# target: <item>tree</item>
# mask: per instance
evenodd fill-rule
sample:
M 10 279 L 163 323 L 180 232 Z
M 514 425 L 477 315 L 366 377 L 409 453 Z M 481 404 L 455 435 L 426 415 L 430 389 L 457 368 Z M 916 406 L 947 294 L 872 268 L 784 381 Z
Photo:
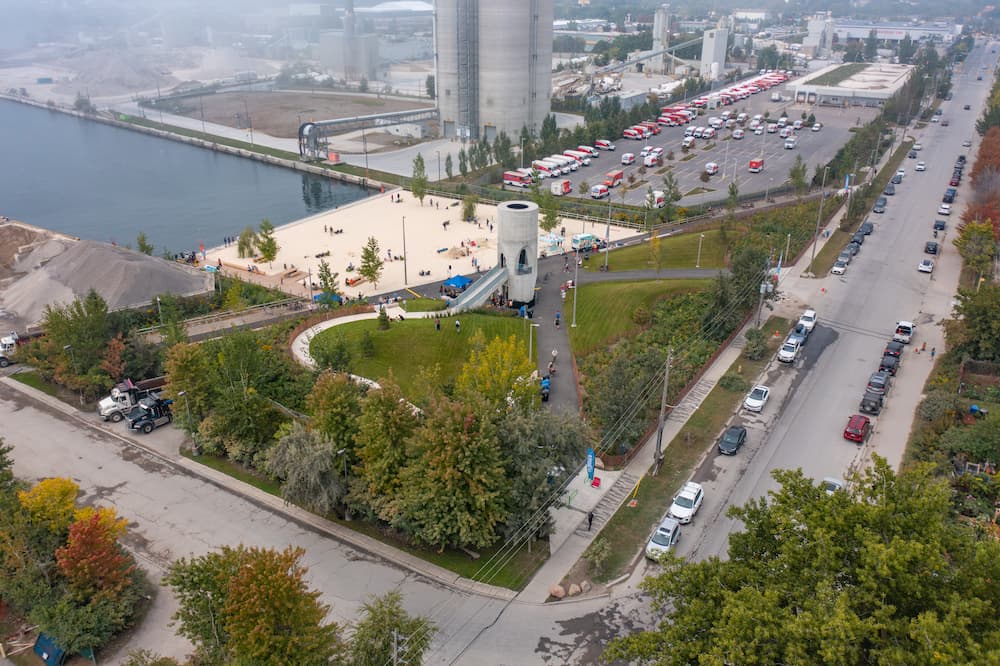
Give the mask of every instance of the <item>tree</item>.
M 449 152 L 446 156 L 444 166 L 446 175 L 449 180 L 453 178 L 454 174 L 453 172 L 454 168 L 451 153 Z
M 183 409 L 177 409 L 178 417 L 186 422 L 189 411 L 194 423 L 186 423 L 187 430 L 193 431 L 202 418 L 208 415 L 218 393 L 218 387 L 215 381 L 216 374 L 208 353 L 204 345 L 183 343 L 170 347 L 167 351 L 164 367 L 168 382 L 166 388 L 167 394 L 176 401 L 184 400 Z M 182 391 L 185 395 L 179 396 Z
M 109 341 L 106 348 L 104 357 L 101 362 L 100 369 L 105 372 L 110 379 L 114 381 L 118 381 L 124 376 L 125 366 L 124 354 L 126 346 L 121 332 Z
M 13 472 L 13 460 L 10 454 L 12 453 L 13 447 L 6 445 L 2 437 L 0 437 L 0 501 L 6 499 L 13 491 L 15 487 L 15 478 Z
M 367 78 L 363 76 L 359 82 L 359 90 L 362 94 L 368 92 L 369 88 L 369 82 Z
M 662 214 L 664 219 L 668 224 L 671 220 L 676 207 L 676 202 L 682 198 L 678 183 L 672 171 L 668 171 L 662 179 L 664 189 L 665 203 L 662 209 Z
M 240 547 L 223 547 L 221 551 L 189 559 L 183 558 L 172 564 L 163 582 L 171 587 L 180 607 L 174 616 L 180 634 L 195 643 L 198 663 L 226 663 L 271 665 L 278 666 L 294 663 L 325 664 L 346 649 L 337 624 L 321 624 L 330 609 L 319 601 L 319 592 L 308 589 L 304 581 L 307 571 L 300 563 L 303 549 L 289 547 L 280 552 L 268 549 Z
M 418 153 L 414 159 L 411 179 L 410 184 L 412 193 L 422 204 L 427 192 L 428 180 L 424 161 L 422 154 Z
M 796 193 L 800 198 L 804 195 L 808 188 L 808 183 L 807 179 L 808 173 L 808 167 L 799 153 L 796 158 L 789 172 L 789 178 Z
M 349 651 L 349 663 L 353 666 L 380 666 L 393 663 L 420 664 L 436 632 L 435 624 L 425 617 L 412 616 L 403 609 L 401 593 L 392 591 L 364 602 L 361 617 L 354 628 Z
M 280 248 L 274 236 L 274 227 L 268 219 L 264 218 L 260 225 L 258 234 L 255 243 L 256 247 L 262 259 L 269 263 L 273 262 L 277 255 Z
M 962 317 L 967 339 L 963 345 L 971 356 L 977 360 L 1000 361 L 1000 288 L 999 284 L 985 284 L 978 291 L 960 290 L 955 312 Z
M 341 295 L 338 284 L 338 279 L 339 273 L 332 272 L 330 265 L 325 259 L 321 259 L 318 269 L 318 277 L 321 289 L 320 302 L 324 307 L 332 307 L 338 303 L 338 299 Z
M 434 74 L 429 74 L 425 80 L 425 90 L 428 97 L 432 100 L 436 98 L 436 82 Z
M 326 371 L 320 375 L 307 398 L 306 405 L 311 418 L 311 427 L 330 440 L 336 450 L 344 449 L 353 451 L 355 433 L 357 432 L 357 420 L 361 412 L 360 401 L 363 390 L 363 385 L 353 380 L 345 373 Z
M 992 224 L 988 222 L 968 222 L 962 226 L 959 236 L 953 242 L 968 267 L 977 273 L 977 280 L 992 269 L 997 246 L 994 236 Z
M 474 194 L 466 194 L 462 200 L 462 220 L 471 221 L 476 219 L 476 213 L 479 197 Z
M 335 372 L 349 372 L 351 367 L 352 355 L 343 334 L 331 331 L 324 335 L 315 337 L 310 344 L 310 353 L 320 370 L 331 370 Z M 380 312 L 379 322 L 381 327 L 382 319 L 381 315 L 386 313 L 384 309 Z M 389 319 L 386 314 L 386 321 Z
M 907 32 L 902 40 L 900 40 L 897 51 L 898 60 L 900 64 L 908 64 L 917 50 L 909 33 Z
M 510 168 L 516 165 L 514 158 L 512 142 L 509 135 L 502 129 L 494 141 L 493 148 L 493 153 L 495 160 L 505 168 Z
M 140 232 L 137 237 L 137 250 L 142 253 L 151 256 L 154 250 L 154 246 L 148 242 L 147 238 L 144 232 Z
M 485 410 L 470 403 L 459 403 L 440 397 L 433 402 L 412 441 L 416 449 L 415 461 L 401 473 L 401 491 L 393 507 L 397 527 L 405 525 L 417 541 L 443 550 L 447 547 L 487 547 L 497 540 L 496 528 L 507 518 L 504 506 L 506 480 L 494 424 L 483 416 Z
M 727 202 L 727 207 L 731 213 L 734 212 L 739 202 L 739 188 L 738 183 L 734 180 L 728 185 Z
M 550 232 L 560 225 L 560 204 L 558 198 L 549 190 L 543 190 L 541 198 L 540 207 L 542 215 L 539 221 L 539 227 L 545 231 Z
M 739 295 L 736 300 L 740 309 L 745 312 L 756 300 L 759 294 L 758 287 L 764 277 L 768 262 L 768 252 L 761 248 L 749 245 L 744 245 L 737 248 L 732 254 L 730 265 L 730 270 L 735 293 Z
M 829 494 L 799 471 L 780 470 L 773 473 L 781 488 L 728 513 L 745 528 L 730 536 L 728 555 L 696 562 L 666 559 L 662 573 L 643 582 L 659 620 L 657 628 L 613 640 L 604 660 L 664 664 L 713 663 L 766 664 L 789 663 L 978 663 L 997 650 L 998 634 L 994 609 L 997 597 L 996 576 L 1000 574 L 1000 541 L 975 539 L 972 531 L 953 519 L 948 481 L 934 478 L 928 465 L 915 465 L 896 475 L 884 460 L 875 455 L 873 466 L 852 480 L 847 489 Z
M 578 194 L 585 195 L 589 193 L 590 187 L 589 183 L 584 179 L 579 183 L 578 188 Z
M 90 393 L 110 388 L 114 381 L 100 368 L 105 357 L 106 345 L 111 338 L 107 302 L 92 288 L 83 299 L 78 298 L 68 305 L 46 306 L 43 318 L 43 327 L 46 332 L 38 354 L 34 354 L 31 360 L 44 376 L 52 378 L 68 387 Z
M 362 249 L 361 262 L 358 271 L 361 276 L 376 286 L 380 278 L 383 269 L 384 263 L 380 256 L 380 248 L 377 240 L 373 237 L 369 237 L 366 244 Z
M 469 172 L 469 168 L 468 157 L 464 147 L 460 148 L 458 153 L 459 171 L 462 177 L 465 178 Z
M 249 258 L 254 256 L 254 249 L 257 244 L 257 232 L 249 224 L 240 234 L 237 240 L 237 253 L 239 258 Z
M 537 383 L 530 377 L 535 368 L 535 360 L 527 358 L 523 348 L 514 335 L 505 339 L 497 337 L 487 344 L 481 331 L 477 331 L 472 338 L 470 356 L 455 381 L 455 394 L 468 401 L 484 400 L 492 410 L 505 411 L 517 407 L 527 408 L 535 404 L 538 397 Z
M 36 524 L 43 526 L 51 532 L 61 534 L 67 530 L 73 520 L 76 511 L 75 500 L 80 488 L 75 482 L 67 478 L 54 477 L 40 481 L 29 490 L 18 492 L 18 500 L 21 505 L 28 513 Z
M 70 592 L 79 600 L 89 602 L 95 597 L 102 595 L 114 599 L 118 597 L 133 583 L 132 574 L 136 567 L 135 560 L 118 544 L 118 538 L 126 531 L 126 520 L 117 518 L 112 509 L 106 509 L 104 515 L 94 510 L 89 516 L 70 525 L 67 544 L 55 551 L 56 562 L 61 574 L 66 578 Z
M 864 46 L 864 57 L 867 62 L 874 62 L 877 57 L 878 42 L 876 29 L 872 29 L 865 41 Z
M 419 417 L 413 406 L 407 402 L 401 390 L 390 373 L 389 379 L 381 382 L 381 388 L 369 390 L 361 402 L 361 413 L 357 421 L 357 431 L 355 435 L 355 454 L 359 463 L 351 488 L 352 497 L 372 510 L 378 518 L 387 522 L 392 520 L 392 504 L 402 484 L 401 473 L 409 463 L 413 455 L 411 448 L 407 443 L 419 424 Z
M 279 439 L 277 445 L 268 452 L 266 466 L 267 472 L 281 481 L 281 496 L 287 502 L 299 505 L 321 515 L 328 515 L 335 511 L 346 493 L 346 482 L 343 472 L 343 468 L 335 447 L 329 439 L 317 431 L 307 429 L 297 421 L 292 423 L 289 431 Z

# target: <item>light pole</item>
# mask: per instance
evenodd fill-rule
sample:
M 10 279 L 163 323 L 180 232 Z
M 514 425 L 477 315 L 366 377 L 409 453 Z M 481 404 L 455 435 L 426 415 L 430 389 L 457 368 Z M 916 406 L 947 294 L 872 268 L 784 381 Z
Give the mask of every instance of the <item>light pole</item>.
M 437 156 L 437 161 L 438 181 L 441 181 L 441 162 L 440 151 L 435 151 Z
M 768 180 L 768 184 L 765 191 L 765 202 L 766 204 L 769 200 L 769 190 L 773 181 L 773 177 L 769 177 Z
M 405 215 L 402 218 L 402 230 L 404 270 L 404 285 L 408 285 L 407 266 L 406 238 L 405 227 Z
M 785 263 L 787 264 L 789 260 L 791 234 L 788 232 L 786 242 L 786 248 L 784 256 L 785 258 Z
M 335 453 L 343 458 L 344 486 L 344 493 L 345 499 L 347 494 L 348 479 L 347 468 L 347 448 L 342 448 Z M 350 521 L 351 517 L 350 512 L 345 501 L 345 521 Z
M 529 360 L 533 360 L 531 361 L 534 362 L 532 354 L 533 354 L 533 329 L 538 328 L 541 324 L 531 323 L 529 327 Z
M 520 140 L 520 154 L 521 168 L 524 169 L 524 145 L 525 137 L 522 136 Z
M 74 372 L 78 374 L 79 372 L 77 365 L 73 348 L 71 344 L 65 344 L 63 350 L 68 352 L 71 357 L 71 362 L 74 368 Z
M 824 169 L 821 187 L 821 198 L 818 213 L 811 260 L 810 265 L 810 271 L 814 268 L 814 262 L 818 243 L 820 223 L 821 224 L 823 204 L 825 200 L 825 183 L 829 167 L 825 167 Z
M 579 257 L 579 247 L 576 253 L 574 272 L 574 278 L 573 287 L 574 291 L 573 300 L 573 318 L 571 326 L 573 328 L 577 327 L 576 317 L 577 311 L 578 276 L 579 266 L 580 262 Z M 606 257 L 607 255 L 607 248 L 605 248 Z
M 696 268 L 700 268 L 700 258 L 702 250 L 702 243 L 705 237 L 704 233 L 700 233 L 699 240 L 698 249 L 696 263 Z
M 161 300 L 159 296 L 157 296 L 156 299 L 158 310 L 160 322 L 160 326 L 163 327 L 164 325 L 162 309 Z
M 608 261 L 610 246 L 610 233 L 611 211 L 611 196 L 609 192 L 608 199 L 608 214 L 606 230 L 605 247 L 605 253 L 604 272 L 608 272 Z
M 190 410 L 189 402 L 186 391 L 179 391 L 177 395 L 179 397 L 184 397 L 186 415 L 187 417 L 187 428 L 192 436 L 192 455 L 196 456 L 200 455 L 199 445 L 196 437 Z

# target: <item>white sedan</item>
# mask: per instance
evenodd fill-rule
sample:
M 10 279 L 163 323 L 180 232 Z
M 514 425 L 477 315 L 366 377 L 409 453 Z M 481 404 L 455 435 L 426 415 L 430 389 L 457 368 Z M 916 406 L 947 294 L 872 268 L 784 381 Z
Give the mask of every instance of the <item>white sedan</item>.
M 831 269 L 831 273 L 835 275 L 844 275 L 846 271 L 847 264 L 845 261 L 837 260 Z
M 926 171 L 926 164 L 924 161 L 920 161 L 916 163 L 915 167 L 915 171 L 920 172 Z
M 922 259 L 918 266 L 918 271 L 924 273 L 932 273 L 934 269 L 934 261 L 931 259 Z
M 761 385 L 755 385 L 745 398 L 743 402 L 743 406 L 746 410 L 754 412 L 762 412 L 763 409 L 769 397 L 769 387 Z
M 943 215 L 950 215 L 951 211 L 951 204 L 942 203 L 940 204 L 937 213 Z
M 703 488 L 700 484 L 693 482 L 687 482 L 680 491 L 673 499 L 673 502 L 669 510 L 669 516 L 674 518 L 682 524 L 690 523 L 694 515 L 698 510 L 703 502 L 704 494 Z

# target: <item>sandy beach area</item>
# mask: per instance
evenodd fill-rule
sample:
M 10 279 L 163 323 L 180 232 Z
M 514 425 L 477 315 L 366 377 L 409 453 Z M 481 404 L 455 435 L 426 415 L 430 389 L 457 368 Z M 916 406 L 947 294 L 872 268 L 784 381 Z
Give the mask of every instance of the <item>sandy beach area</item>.
M 279 287 L 292 294 L 307 295 L 307 276 L 311 273 L 313 283 L 318 284 L 317 272 L 320 261 L 325 259 L 335 273 L 342 293 L 350 297 L 367 296 L 392 291 L 405 298 L 405 288 L 437 282 L 458 274 L 474 277 L 477 272 L 484 273 L 497 264 L 497 208 L 483 203 L 477 206 L 477 222 L 461 221 L 461 201 L 426 196 L 423 205 L 408 191 L 396 189 L 279 227 L 274 234 L 280 249 L 274 263 L 258 263 L 238 257 L 236 245 L 206 249 L 207 263 L 215 265 L 221 260 L 225 273 Z M 570 240 L 573 234 L 590 233 L 603 238 L 607 226 L 564 218 L 555 235 L 565 226 L 565 236 L 561 245 L 542 240 L 549 234 L 539 229 L 539 251 L 551 255 L 570 250 Z M 384 263 L 383 273 L 377 285 L 364 281 L 348 287 L 344 280 L 357 278 L 362 249 L 370 236 L 377 240 Z M 635 235 L 636 231 L 611 225 L 610 237 L 612 242 Z M 403 232 L 405 218 L 405 263 Z

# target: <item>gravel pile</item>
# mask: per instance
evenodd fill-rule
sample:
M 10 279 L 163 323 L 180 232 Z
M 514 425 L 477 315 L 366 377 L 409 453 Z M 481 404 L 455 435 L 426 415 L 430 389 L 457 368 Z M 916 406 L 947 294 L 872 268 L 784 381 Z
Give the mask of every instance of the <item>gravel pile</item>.
M 187 296 L 205 293 L 213 289 L 213 275 L 175 262 L 145 255 L 133 250 L 96 241 L 71 241 L 55 239 L 35 246 L 29 254 L 17 258 L 17 272 L 30 271 L 7 287 L 0 296 L 1 317 L 7 321 L 16 320 L 6 327 L 23 328 L 37 323 L 42 317 L 46 305 L 67 304 L 95 289 L 106 301 L 110 310 L 141 306 L 151 303 L 156 295 L 166 293 Z

